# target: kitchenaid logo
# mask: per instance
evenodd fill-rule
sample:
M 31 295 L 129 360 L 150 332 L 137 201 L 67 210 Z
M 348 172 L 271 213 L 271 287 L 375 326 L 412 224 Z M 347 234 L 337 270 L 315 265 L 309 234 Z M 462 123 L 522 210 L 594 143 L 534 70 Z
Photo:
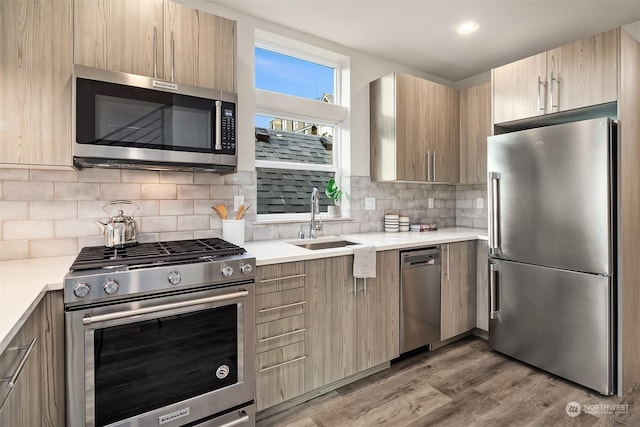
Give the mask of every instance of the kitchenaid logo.
M 576 402 L 572 401 L 566 404 L 565 411 L 569 417 L 577 417 L 581 412 L 581 405 Z
M 162 81 L 154 80 L 153 79 L 152 86 L 158 88 L 174 90 L 178 90 L 178 85 L 174 83 Z
M 162 425 L 173 421 L 180 418 L 190 415 L 190 408 L 185 408 L 178 411 L 168 414 L 159 417 L 159 425 Z
M 617 412 L 624 412 L 629 411 L 629 404 L 602 404 L 598 403 L 581 405 L 574 401 L 572 401 L 566 404 L 565 410 L 568 416 L 572 417 L 576 417 L 583 412 L 592 415 L 600 416 L 601 415 L 613 414 Z

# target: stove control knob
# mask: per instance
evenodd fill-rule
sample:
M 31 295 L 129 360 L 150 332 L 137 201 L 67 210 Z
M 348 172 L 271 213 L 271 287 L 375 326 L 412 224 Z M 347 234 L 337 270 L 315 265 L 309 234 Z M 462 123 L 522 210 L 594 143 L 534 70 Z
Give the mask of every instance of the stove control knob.
M 106 294 L 112 294 L 116 293 L 119 287 L 119 283 L 113 279 L 109 279 L 104 283 L 103 288 Z
M 244 274 L 248 274 L 252 272 L 253 270 L 251 264 L 242 264 L 240 268 L 240 271 Z
M 221 271 L 222 276 L 225 277 L 229 277 L 233 275 L 234 271 L 232 267 L 230 266 L 224 266 Z
M 91 288 L 89 284 L 85 282 L 80 282 L 73 287 L 73 292 L 76 297 L 81 298 L 86 297 L 89 293 Z
M 168 276 L 168 280 L 171 285 L 178 285 L 181 281 L 181 275 L 180 273 L 176 271 L 171 271 Z

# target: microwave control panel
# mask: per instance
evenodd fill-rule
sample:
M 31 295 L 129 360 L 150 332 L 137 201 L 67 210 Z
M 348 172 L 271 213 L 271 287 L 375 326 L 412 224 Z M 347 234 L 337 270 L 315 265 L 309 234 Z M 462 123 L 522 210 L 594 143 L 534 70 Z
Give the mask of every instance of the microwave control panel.
M 221 126 L 221 141 L 222 149 L 217 151 L 223 154 L 227 154 L 236 155 L 236 107 L 234 103 L 224 102 L 223 101 L 221 115 L 221 121 L 218 126 Z

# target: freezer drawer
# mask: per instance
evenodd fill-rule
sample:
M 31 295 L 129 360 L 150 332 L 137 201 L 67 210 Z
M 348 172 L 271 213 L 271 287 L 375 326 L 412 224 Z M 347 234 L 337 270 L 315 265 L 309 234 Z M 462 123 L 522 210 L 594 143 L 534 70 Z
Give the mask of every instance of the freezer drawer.
M 612 394 L 614 390 L 614 352 L 612 278 L 505 261 L 491 260 L 489 277 L 491 318 L 489 328 L 489 344 L 492 349 L 597 391 L 603 394 Z

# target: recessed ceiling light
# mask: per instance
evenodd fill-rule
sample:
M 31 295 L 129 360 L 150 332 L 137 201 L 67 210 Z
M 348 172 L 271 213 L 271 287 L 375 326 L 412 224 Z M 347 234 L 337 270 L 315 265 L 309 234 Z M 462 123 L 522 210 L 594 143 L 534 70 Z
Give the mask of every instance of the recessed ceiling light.
M 476 22 L 471 21 L 467 21 L 458 25 L 456 29 L 457 33 L 463 35 L 472 33 L 478 30 L 479 26 Z

